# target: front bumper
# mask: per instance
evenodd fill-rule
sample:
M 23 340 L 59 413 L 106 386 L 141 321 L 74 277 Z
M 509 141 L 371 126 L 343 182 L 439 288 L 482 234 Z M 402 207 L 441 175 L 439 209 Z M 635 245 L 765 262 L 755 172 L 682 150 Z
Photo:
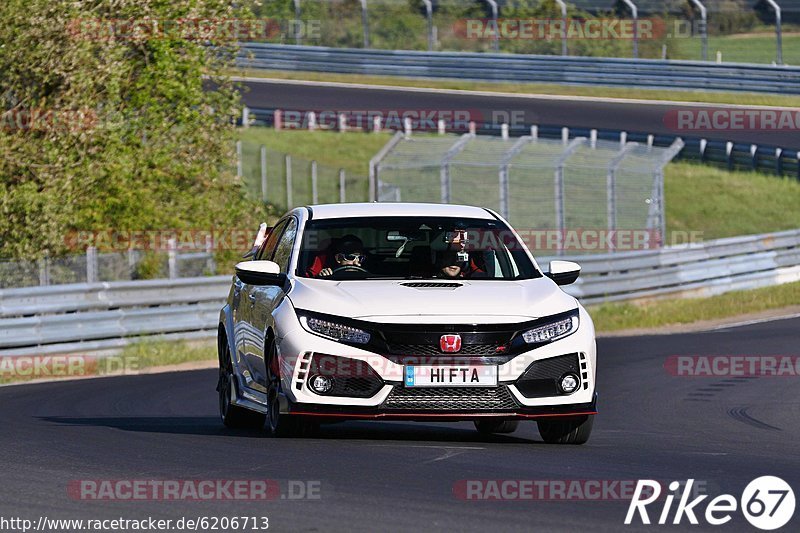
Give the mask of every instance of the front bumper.
M 314 416 L 357 418 L 424 419 L 434 418 L 458 420 L 471 417 L 536 418 L 550 416 L 576 416 L 595 414 L 596 399 L 595 386 L 596 352 L 593 323 L 584 309 L 580 308 L 580 326 L 576 332 L 567 337 L 516 355 L 505 363 L 498 365 L 498 388 L 493 391 L 480 391 L 468 388 L 405 389 L 403 385 L 404 366 L 382 355 L 343 344 L 309 333 L 300 326 L 293 313 L 284 315 L 285 320 L 293 320 L 291 324 L 283 323 L 279 330 L 286 332 L 278 341 L 281 368 L 282 388 L 287 400 L 286 412 Z M 311 363 L 316 354 L 366 362 L 379 379 L 379 386 L 366 397 L 331 396 L 316 394 L 309 386 Z M 579 357 L 577 373 L 581 376 L 581 387 L 573 394 L 531 395 L 529 390 L 524 395 L 517 384 L 534 363 L 545 362 L 545 367 L 569 355 Z M 434 392 L 415 392 L 419 395 L 432 394 L 430 398 L 409 398 L 408 390 Z M 469 360 L 474 364 L 486 362 L 474 357 Z M 464 400 L 469 394 L 476 397 Z

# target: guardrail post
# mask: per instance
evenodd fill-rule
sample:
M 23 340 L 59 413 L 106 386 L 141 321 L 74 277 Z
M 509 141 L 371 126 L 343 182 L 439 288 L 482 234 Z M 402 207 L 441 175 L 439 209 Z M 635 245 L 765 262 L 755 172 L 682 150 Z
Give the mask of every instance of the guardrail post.
M 375 116 L 373 119 L 373 133 L 380 133 L 382 128 L 381 123 L 382 125 L 382 121 L 380 116 Z
M 340 203 L 346 203 L 346 191 L 345 189 L 346 185 L 345 170 L 343 169 L 339 169 L 339 197 Z
M 266 146 L 262 145 L 260 148 L 260 158 L 261 180 L 261 197 L 263 203 L 267 203 L 268 199 L 268 191 L 267 168 L 267 151 Z
M 86 250 L 86 283 L 94 283 L 98 281 L 98 265 L 97 250 L 94 246 L 89 246 Z
M 777 176 L 781 176 L 783 172 L 782 158 L 783 150 L 782 148 L 776 148 L 775 153 L 776 164 L 775 169 Z
M 691 3 L 697 7 L 700 12 L 701 22 L 699 29 L 701 34 L 701 57 L 703 61 L 707 61 L 708 57 L 708 43 L 707 20 L 707 10 L 700 0 L 690 0 Z M 721 60 L 717 61 L 721 63 Z
M 128 264 L 130 275 L 130 279 L 132 280 L 134 276 L 136 269 L 136 251 L 132 248 L 127 249 L 127 256 Z
M 555 0 L 557 5 L 560 7 L 562 15 L 562 49 L 561 56 L 568 56 L 567 39 L 567 7 L 566 3 L 562 0 Z
M 273 114 L 273 126 L 275 130 L 280 131 L 283 126 L 283 115 L 282 110 L 276 109 Z
M 206 235 L 205 242 L 205 251 L 209 256 L 206 263 L 206 267 L 209 274 L 214 275 L 216 274 L 216 265 L 213 253 L 213 240 L 211 235 Z
M 39 286 L 46 286 L 50 284 L 49 261 L 47 257 L 44 257 L 38 260 L 39 278 Z
M 509 127 L 507 123 L 503 123 L 502 125 L 501 123 L 501 138 L 504 140 L 508 140 L 509 136 Z
M 338 128 L 339 132 L 343 132 L 347 131 L 348 125 L 347 117 L 344 113 L 340 113 L 338 117 Z
M 433 33 L 432 12 L 432 0 L 422 0 L 424 4 L 426 11 L 427 24 L 428 42 L 428 51 L 432 51 L 434 48 L 434 37 Z
M 699 146 L 700 154 L 700 158 L 701 162 L 705 162 L 705 156 L 708 142 L 707 139 L 700 139 Z
M 499 38 L 498 15 L 498 6 L 495 0 L 485 0 L 490 6 L 492 12 L 493 34 L 494 32 L 493 46 L 493 50 L 498 53 L 499 49 Z
M 314 111 L 310 111 L 307 115 L 307 127 L 309 131 L 315 131 L 317 128 L 317 121 L 316 114 Z
M 242 141 L 238 140 L 236 143 L 237 170 L 237 176 L 240 180 L 243 175 L 242 147 Z
M 177 247 L 176 239 L 171 237 L 168 241 L 168 275 L 169 279 L 174 279 L 178 278 L 177 257 L 176 249 Z
M 291 156 L 287 154 L 285 157 L 285 170 L 286 190 L 287 210 L 291 210 L 293 206 L 292 183 L 292 167 Z
M 622 0 L 628 6 L 632 13 L 633 19 L 633 58 L 638 59 L 639 56 L 638 51 L 638 11 L 637 7 L 632 0 Z
M 250 114 L 248 106 L 244 106 L 242 110 L 242 127 L 244 128 L 248 128 L 250 124 Z
M 569 128 L 565 127 L 563 127 L 561 131 L 562 135 L 562 144 L 567 145 L 569 141 Z
M 757 152 L 758 148 L 756 144 L 752 144 L 750 148 L 751 159 L 752 169 L 757 171 L 758 167 L 758 159 Z
M 440 135 L 444 135 L 446 132 L 445 122 L 443 119 L 439 119 L 437 123 L 437 128 L 439 136 Z
M 412 122 L 410 117 L 405 117 L 403 121 L 404 133 L 406 139 L 410 138 L 412 134 Z
M 301 30 L 300 25 L 301 13 L 300 0 L 293 0 L 294 5 L 295 17 L 295 44 L 300 46 L 301 42 Z
M 534 141 L 538 140 L 538 126 L 533 124 L 530 128 L 530 135 Z
M 782 18 L 781 9 L 775 0 L 766 0 L 769 5 L 775 11 L 776 19 L 776 63 L 779 65 L 783 65 L 782 47 Z
M 369 36 L 368 14 L 367 9 L 367 0 L 361 0 L 362 12 L 363 43 L 365 49 L 370 47 Z
M 312 198 L 312 203 L 317 205 L 318 201 L 318 185 L 317 166 L 317 162 L 314 160 L 312 160 L 311 165 L 311 176 Z

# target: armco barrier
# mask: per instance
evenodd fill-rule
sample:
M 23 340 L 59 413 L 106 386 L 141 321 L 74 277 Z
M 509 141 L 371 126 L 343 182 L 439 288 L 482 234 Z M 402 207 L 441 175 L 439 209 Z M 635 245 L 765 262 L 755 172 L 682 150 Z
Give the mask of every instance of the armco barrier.
M 201 338 L 215 336 L 219 310 L 228 292 L 231 280 L 229 276 L 69 285 L 2 290 L 0 294 L 0 355 L 24 355 L 98 349 L 116 347 L 145 336 L 162 335 L 168 338 Z M 591 256 L 539 258 L 540 266 L 545 270 L 550 259 L 570 259 L 581 263 L 582 274 L 576 283 L 564 289 L 587 304 L 675 296 L 706 296 L 734 290 L 755 288 L 800 280 L 800 229 L 768 234 L 721 239 L 704 243 L 649 251 L 616 253 Z
M 435 78 L 451 78 L 482 81 L 529 82 L 586 85 L 604 85 L 642 88 L 733 91 L 788 94 L 800 94 L 800 68 L 796 67 L 690 61 L 576 57 L 486 53 L 400 51 L 332 48 L 308 46 L 244 43 L 237 63 L 242 67 L 260 69 Z

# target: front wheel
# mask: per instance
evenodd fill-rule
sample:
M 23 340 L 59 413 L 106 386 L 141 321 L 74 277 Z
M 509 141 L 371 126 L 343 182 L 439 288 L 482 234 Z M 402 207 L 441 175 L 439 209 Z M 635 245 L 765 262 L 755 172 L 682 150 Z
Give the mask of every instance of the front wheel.
M 233 404 L 233 399 L 236 393 L 235 378 L 233 370 L 230 351 L 226 344 L 225 351 L 220 360 L 219 376 L 218 381 L 217 390 L 219 394 L 219 409 L 221 420 L 226 427 L 233 429 L 263 429 L 267 417 L 263 414 L 240 407 Z
M 546 443 L 553 444 L 574 444 L 578 445 L 586 443 L 591 435 L 594 417 L 594 414 L 581 417 L 573 418 L 562 420 L 540 420 L 537 422 L 540 435 Z

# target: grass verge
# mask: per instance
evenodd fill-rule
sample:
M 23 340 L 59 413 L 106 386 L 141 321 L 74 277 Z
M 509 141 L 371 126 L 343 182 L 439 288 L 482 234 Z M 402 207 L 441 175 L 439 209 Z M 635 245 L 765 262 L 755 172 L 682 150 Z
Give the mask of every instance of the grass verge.
M 615 98 L 726 104 L 796 107 L 800 104 L 800 97 L 740 92 L 715 92 L 680 90 L 664 90 L 603 86 L 587 86 L 535 83 L 485 82 L 454 79 L 431 79 L 388 76 L 376 76 L 307 72 L 292 72 L 247 69 L 234 71 L 232 75 L 260 78 L 350 83 L 357 84 L 478 91 L 501 92 L 528 95 L 547 95 Z
M 745 314 L 788 307 L 800 303 L 800 281 L 776 286 L 740 291 L 734 291 L 712 297 L 701 298 L 658 300 L 645 303 L 611 303 L 588 307 L 588 311 L 592 317 L 598 332 L 609 332 L 630 329 L 655 328 L 673 325 L 689 324 L 700 321 L 727 318 Z

